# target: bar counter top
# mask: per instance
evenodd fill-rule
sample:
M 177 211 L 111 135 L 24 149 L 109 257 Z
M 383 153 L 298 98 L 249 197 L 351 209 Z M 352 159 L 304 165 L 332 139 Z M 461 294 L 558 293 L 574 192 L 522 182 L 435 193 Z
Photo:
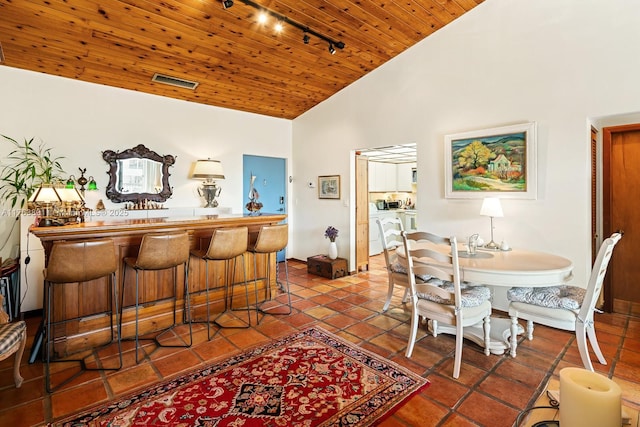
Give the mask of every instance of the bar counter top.
M 43 241 L 62 240 L 77 238 L 84 238 L 125 235 L 134 235 L 157 231 L 169 232 L 175 230 L 191 230 L 208 229 L 214 227 L 258 226 L 269 223 L 273 224 L 281 222 L 286 218 L 286 214 L 276 214 L 262 213 L 258 215 L 252 214 L 223 214 L 202 216 L 162 217 L 154 218 L 132 219 L 125 217 L 110 217 L 103 219 L 65 225 L 61 226 L 31 227 L 30 231 Z

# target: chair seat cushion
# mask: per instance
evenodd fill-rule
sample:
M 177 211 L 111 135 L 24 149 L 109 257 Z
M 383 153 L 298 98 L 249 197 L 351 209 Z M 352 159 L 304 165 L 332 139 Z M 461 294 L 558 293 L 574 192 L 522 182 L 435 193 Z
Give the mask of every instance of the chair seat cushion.
M 561 285 L 557 286 L 535 288 L 529 287 L 513 287 L 507 293 L 508 300 L 514 302 L 521 302 L 549 308 L 558 308 L 572 310 L 579 310 L 586 292 L 584 288 L 573 286 Z
M 0 324 L 0 355 L 5 353 L 21 340 L 26 329 L 26 323 L 23 321 L 19 321 L 14 323 L 10 323 Z
M 393 273 L 405 274 L 406 275 L 407 274 L 407 270 L 400 262 L 396 261 L 390 264 L 390 268 Z M 434 277 L 431 277 L 433 276 L 422 274 L 416 274 L 416 278 L 423 283 L 425 283 Z
M 490 299 L 491 295 L 489 288 L 485 286 L 477 285 L 467 282 L 463 282 L 460 284 L 461 292 L 461 307 L 477 307 Z M 417 292 L 418 298 L 428 300 L 439 304 L 452 305 L 454 304 L 453 300 L 448 300 L 434 294 Z M 431 278 L 426 282 L 436 286 L 449 292 L 454 292 L 454 284 L 449 281 L 445 281 L 435 278 Z
M 428 317 L 449 325 L 456 325 L 456 311 L 454 306 L 445 304 L 438 303 L 424 299 L 418 299 L 417 304 L 418 313 L 430 313 Z M 491 314 L 491 303 L 488 301 L 483 301 L 480 305 L 472 307 L 463 307 L 461 310 L 463 314 L 463 326 L 468 326 L 473 325 Z

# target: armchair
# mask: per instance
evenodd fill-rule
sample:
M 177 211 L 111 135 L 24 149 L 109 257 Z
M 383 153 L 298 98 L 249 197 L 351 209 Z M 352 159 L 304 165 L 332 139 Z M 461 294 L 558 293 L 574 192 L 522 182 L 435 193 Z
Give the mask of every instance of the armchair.
M 20 374 L 20 365 L 26 342 L 26 323 L 23 321 L 8 323 L 9 315 L 2 309 L 4 296 L 0 295 L 0 361 L 8 358 L 15 353 L 14 372 L 14 381 L 16 388 L 20 388 L 23 382 L 23 378 Z

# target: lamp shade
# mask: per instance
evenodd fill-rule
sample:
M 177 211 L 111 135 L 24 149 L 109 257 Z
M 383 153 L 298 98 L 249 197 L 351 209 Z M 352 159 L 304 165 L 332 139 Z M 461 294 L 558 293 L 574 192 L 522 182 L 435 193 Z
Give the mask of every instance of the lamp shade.
M 206 160 L 196 160 L 191 177 L 194 179 L 225 179 L 224 174 L 222 166 L 220 161 L 208 159 Z
M 501 205 L 500 198 L 485 198 L 480 211 L 480 215 L 494 217 L 503 217 L 503 211 Z
M 43 184 L 39 187 L 38 187 L 32 196 L 29 201 L 36 203 L 46 203 L 61 202 L 62 200 L 57 190 L 52 185 L 48 184 Z
M 58 194 L 63 202 L 82 202 L 83 198 L 76 188 L 59 188 L 56 190 Z

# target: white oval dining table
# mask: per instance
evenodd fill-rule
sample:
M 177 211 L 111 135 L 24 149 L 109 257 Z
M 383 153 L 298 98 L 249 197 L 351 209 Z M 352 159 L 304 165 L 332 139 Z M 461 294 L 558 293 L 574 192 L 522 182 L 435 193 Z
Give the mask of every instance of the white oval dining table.
M 469 255 L 464 251 L 459 251 L 459 262 L 461 273 L 461 280 L 472 283 L 504 287 L 540 287 L 558 285 L 568 282 L 572 277 L 573 264 L 569 259 L 556 255 L 544 252 L 525 250 L 515 248 L 507 251 L 497 250 L 490 250 L 479 248 L 475 255 Z M 494 354 L 502 354 L 510 348 L 510 318 L 491 317 L 491 338 L 490 351 Z M 464 336 L 481 346 L 484 346 L 482 324 L 464 328 Z M 455 327 L 439 324 L 437 333 L 455 334 Z M 403 247 L 399 245 L 396 249 L 396 254 L 401 257 L 405 256 Z M 418 248 L 424 244 L 434 247 L 431 243 L 408 242 Z M 442 246 L 443 251 L 449 250 L 450 246 Z M 524 331 L 520 325 L 519 334 Z
M 459 251 L 459 263 L 461 271 L 461 280 L 474 283 L 497 286 L 520 287 L 540 287 L 556 285 L 568 282 L 572 277 L 573 264 L 569 259 L 556 255 L 544 252 L 516 249 L 505 251 L 488 250 L 478 248 L 476 255 L 467 255 L 465 251 Z M 396 250 L 398 256 L 404 257 L 404 248 L 400 245 Z M 423 243 L 409 242 L 419 248 Z

